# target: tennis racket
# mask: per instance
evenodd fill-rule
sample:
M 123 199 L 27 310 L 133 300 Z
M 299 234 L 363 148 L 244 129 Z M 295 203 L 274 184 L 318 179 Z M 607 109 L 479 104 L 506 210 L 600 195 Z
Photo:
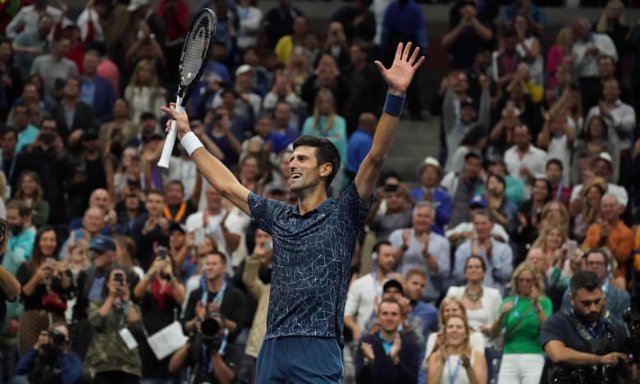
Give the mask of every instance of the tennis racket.
M 183 102 L 187 99 L 192 86 L 197 83 L 203 72 L 206 67 L 211 48 L 215 39 L 217 24 L 216 14 L 207 7 L 198 12 L 192 22 L 185 38 L 180 59 L 179 70 L 180 80 L 176 100 L 176 109 L 181 112 L 184 112 Z M 175 144 L 177 131 L 175 121 L 173 121 L 167 134 L 163 149 L 158 164 L 159 167 L 168 168 L 171 154 Z

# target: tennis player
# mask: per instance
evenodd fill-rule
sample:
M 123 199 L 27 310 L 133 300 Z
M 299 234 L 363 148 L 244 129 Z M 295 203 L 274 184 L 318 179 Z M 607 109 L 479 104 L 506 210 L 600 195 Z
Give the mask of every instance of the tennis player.
M 340 167 L 339 152 L 328 139 L 306 136 L 299 137 L 293 144 L 294 150 L 289 166 L 291 174 L 288 184 L 291 191 L 297 195 L 298 203 L 294 206 L 257 195 L 241 185 L 232 172 L 204 149 L 203 145 L 190 129 L 187 114 L 176 111 L 174 105 L 162 108 L 176 123 L 182 145 L 195 162 L 199 170 L 214 188 L 251 217 L 258 226 L 273 236 L 273 268 L 266 336 L 257 360 L 257 383 L 341 383 L 342 376 L 343 319 L 351 260 L 357 237 L 363 227 L 371 205 L 373 192 L 383 164 L 390 151 L 402 110 L 406 91 L 416 71 L 424 61 L 417 48 L 411 52 L 411 43 L 399 43 L 392 66 L 387 69 L 379 61 L 375 62 L 388 86 L 384 109 L 374 135 L 372 147 L 360 166 L 353 183 L 336 199 L 327 197 L 327 189 Z

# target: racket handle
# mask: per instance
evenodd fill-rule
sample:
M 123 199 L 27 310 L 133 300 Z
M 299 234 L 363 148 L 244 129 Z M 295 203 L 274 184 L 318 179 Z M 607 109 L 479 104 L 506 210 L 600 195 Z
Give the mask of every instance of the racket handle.
M 176 139 L 177 131 L 176 122 L 177 121 L 173 120 L 170 127 L 165 140 L 162 152 L 160 158 L 158 162 L 158 166 L 162 168 L 168 169 L 169 165 L 170 158 L 173 151 L 174 146 Z

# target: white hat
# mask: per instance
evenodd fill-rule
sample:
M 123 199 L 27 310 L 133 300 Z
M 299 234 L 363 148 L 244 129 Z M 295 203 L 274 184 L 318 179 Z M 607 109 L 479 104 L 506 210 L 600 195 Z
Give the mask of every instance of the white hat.
M 149 0 L 131 0 L 129 5 L 127 9 L 128 9 L 129 12 L 133 12 L 137 10 L 139 8 L 143 6 L 149 5 Z
M 243 74 L 252 71 L 252 67 L 250 65 L 246 64 L 241 64 L 237 69 L 235 73 L 235 76 L 238 76 Z
M 438 160 L 435 158 L 431 156 L 429 156 L 424 159 L 421 169 L 428 165 L 436 167 L 439 170 L 441 170 L 441 166 Z
M 601 152 L 597 157 L 597 159 L 599 159 L 603 160 L 607 162 L 611 165 L 614 163 L 610 154 L 606 152 Z

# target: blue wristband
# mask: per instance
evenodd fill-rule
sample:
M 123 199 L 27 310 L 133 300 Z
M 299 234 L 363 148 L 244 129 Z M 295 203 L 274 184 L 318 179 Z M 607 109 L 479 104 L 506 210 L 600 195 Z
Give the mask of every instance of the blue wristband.
M 402 112 L 405 99 L 404 96 L 395 95 L 387 92 L 383 112 L 396 117 L 400 116 Z

